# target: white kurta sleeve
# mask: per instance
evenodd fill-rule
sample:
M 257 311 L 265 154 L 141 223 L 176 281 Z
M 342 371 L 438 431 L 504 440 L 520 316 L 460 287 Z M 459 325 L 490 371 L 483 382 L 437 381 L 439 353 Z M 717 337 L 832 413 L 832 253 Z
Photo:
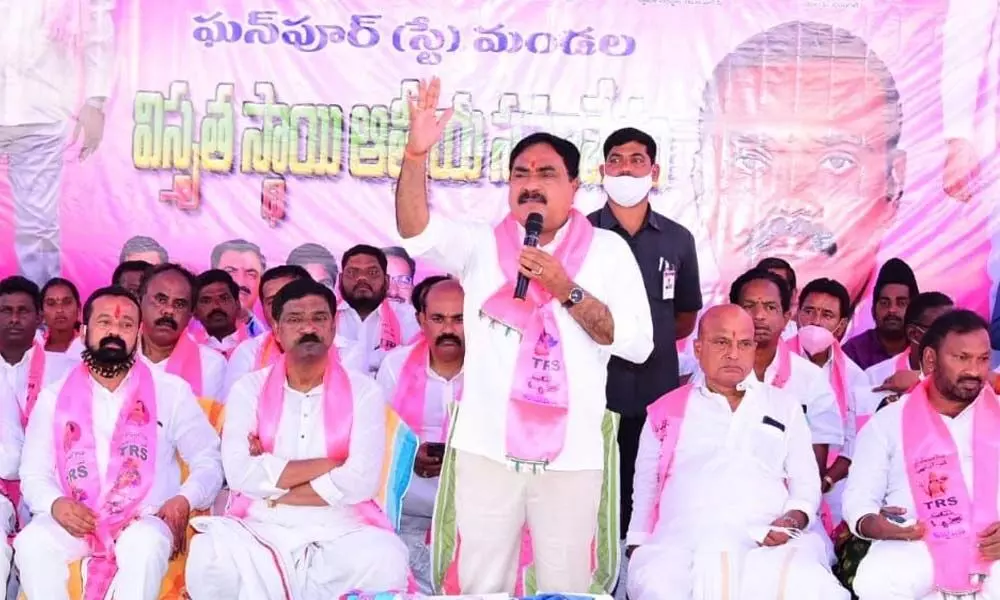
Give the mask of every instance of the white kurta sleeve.
M 5 383 L 0 383 L 0 479 L 17 479 L 19 466 L 21 461 L 21 453 L 24 442 L 24 432 L 21 426 L 21 418 L 19 405 L 14 391 Z
M 964 139 L 972 141 L 975 136 L 975 122 L 979 83 L 988 57 L 991 40 L 991 30 L 998 15 L 998 4 L 996 0 L 950 0 L 942 31 L 943 43 L 940 87 L 943 115 L 944 137 L 950 139 Z
M 883 507 L 887 494 L 890 465 L 891 444 L 885 429 L 884 419 L 879 418 L 880 414 L 872 418 L 858 436 L 855 451 L 855 459 L 852 463 L 843 496 L 843 514 L 851 532 L 860 537 L 857 528 L 858 521 L 867 514 L 878 514 Z
M 391 352 L 383 359 L 375 378 L 382 391 L 383 399 L 387 402 L 391 402 L 393 397 L 398 380 L 398 375 L 396 367 L 396 363 Z
M 852 459 L 856 444 L 857 428 L 857 404 L 853 390 L 848 390 L 847 422 L 844 427 L 844 443 L 838 455 L 852 461 Z
M 58 479 L 54 449 L 53 422 L 58 389 L 54 386 L 45 388 L 40 392 L 33 412 L 26 429 L 19 474 L 23 498 L 33 514 L 50 512 L 52 504 L 63 495 Z
M 382 470 L 386 439 L 385 433 L 386 409 L 380 386 L 369 379 L 352 378 L 351 382 L 354 394 L 353 411 L 353 420 L 348 457 L 344 464 L 314 479 L 310 483 L 317 494 L 329 504 L 357 504 L 373 498 L 377 492 Z
M 787 477 L 788 497 L 783 511 L 799 510 L 806 514 L 810 520 L 814 519 L 819 507 L 821 498 L 821 485 L 815 455 L 812 449 L 812 436 L 804 416 L 798 410 L 793 410 L 787 423 L 787 455 L 785 461 L 785 468 Z
M 84 44 L 83 63 L 85 78 L 85 94 L 87 98 L 105 98 L 110 95 L 114 71 L 114 49 L 115 40 L 113 15 L 115 0 L 89 0 L 86 13 L 81 17 L 88 20 Z
M 242 377 L 252 371 L 256 357 L 255 349 L 259 346 L 252 339 L 248 339 L 239 344 L 230 356 L 227 364 L 223 387 L 220 397 L 220 401 L 226 401 L 230 392 L 237 381 Z
M 448 219 L 431 208 L 429 212 L 429 221 L 423 232 L 413 237 L 402 239 L 401 245 L 409 254 L 423 258 L 462 280 L 471 262 L 478 244 L 483 243 L 493 243 L 494 236 L 489 227 L 484 224 L 459 222 Z
M 626 546 L 641 545 L 647 542 L 653 532 L 646 530 L 654 517 L 653 512 L 656 501 L 656 496 L 661 491 L 657 489 L 657 474 L 659 463 L 660 444 L 647 420 L 641 431 L 634 473 L 632 505 L 632 516 L 626 538 Z
M 289 491 L 276 486 L 278 481 L 289 461 L 270 453 L 263 453 L 257 456 L 250 456 L 249 439 L 250 432 L 256 431 L 257 421 L 256 415 L 259 390 L 255 383 L 259 375 L 253 375 L 242 379 L 235 384 L 227 399 L 225 420 L 221 442 L 222 463 L 226 480 L 231 490 L 256 498 L 267 499 L 276 499 Z
M 218 352 L 202 345 L 199 349 L 202 365 L 202 396 L 213 400 L 222 401 L 226 379 L 227 367 L 226 359 Z
M 807 408 L 806 417 L 812 436 L 812 444 L 825 444 L 839 446 L 844 444 L 844 425 L 834 391 L 825 374 L 821 370 L 812 369 L 813 373 L 805 388 L 801 392 L 805 395 L 803 399 Z
M 219 438 L 199 404 L 190 387 L 186 382 L 178 382 L 177 386 L 172 386 L 172 413 L 169 420 L 168 433 L 172 442 L 189 469 L 188 477 L 182 483 L 178 494 L 185 497 L 193 509 L 206 509 L 212 504 L 223 484 L 223 476 L 219 445 Z
M 653 329 L 650 309 L 644 281 L 636 259 L 626 242 L 616 234 L 607 232 L 608 249 L 613 249 L 609 256 L 602 257 L 602 262 L 610 266 L 606 275 L 610 280 L 606 302 L 614 323 L 613 340 L 609 348 L 610 353 L 633 363 L 644 363 L 653 350 Z

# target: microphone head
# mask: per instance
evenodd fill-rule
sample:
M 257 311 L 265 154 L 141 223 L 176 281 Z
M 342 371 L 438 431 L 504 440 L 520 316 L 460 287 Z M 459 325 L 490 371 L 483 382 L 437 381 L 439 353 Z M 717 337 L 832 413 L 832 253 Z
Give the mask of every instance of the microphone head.
M 536 235 L 540 234 L 543 224 L 543 216 L 537 212 L 528 213 L 525 224 L 525 230 L 527 234 L 532 235 L 530 234 Z

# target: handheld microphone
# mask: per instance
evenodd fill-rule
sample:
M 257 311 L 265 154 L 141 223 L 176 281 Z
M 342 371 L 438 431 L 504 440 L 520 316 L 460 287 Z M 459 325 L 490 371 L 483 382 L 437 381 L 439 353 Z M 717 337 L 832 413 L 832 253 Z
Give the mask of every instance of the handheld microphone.
M 541 214 L 536 212 L 532 212 L 527 217 L 525 224 L 526 234 L 524 240 L 524 246 L 537 247 L 543 224 L 543 218 Z M 529 283 L 528 277 L 521 273 L 518 273 L 514 294 L 514 299 L 524 300 L 526 295 Z

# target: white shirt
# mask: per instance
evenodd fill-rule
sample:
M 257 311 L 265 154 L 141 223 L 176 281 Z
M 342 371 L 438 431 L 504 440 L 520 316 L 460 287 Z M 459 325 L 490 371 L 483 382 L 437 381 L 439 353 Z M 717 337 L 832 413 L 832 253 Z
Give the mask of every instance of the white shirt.
M 602 470 L 604 462 L 602 424 L 606 403 L 607 364 L 612 354 L 634 363 L 644 363 L 653 349 L 652 320 L 643 280 L 634 256 L 625 241 L 615 233 L 595 227 L 590 248 L 574 281 L 588 293 L 608 306 L 614 322 L 613 342 L 607 346 L 596 343 L 555 299 L 551 303 L 562 342 L 568 385 L 569 407 L 563 450 L 547 468 L 555 470 Z M 483 305 L 506 281 L 499 264 L 493 229 L 487 224 L 454 222 L 432 211 L 429 222 L 422 234 L 402 241 L 411 256 L 420 256 L 459 278 L 465 292 L 464 313 L 471 316 L 464 324 L 466 342 L 465 371 L 467 375 L 461 410 L 452 439 L 452 447 L 502 462 L 506 461 L 506 419 L 509 396 L 520 346 L 519 335 L 508 335 L 503 327 L 491 327 L 490 320 L 478 316 Z M 553 242 L 541 249 L 551 254 L 567 232 L 564 226 Z
M 83 98 L 106 97 L 110 95 L 114 72 L 114 25 L 113 20 L 114 0 L 67 0 L 79 3 L 80 20 L 87 23 L 85 39 L 80 50 L 72 49 L 58 42 L 51 42 L 45 13 L 55 11 L 64 0 L 0 0 L 0 83 L 0 126 L 53 123 L 66 121 L 80 108 L 81 98 L 76 97 L 82 83 Z
M 369 315 L 363 322 L 357 311 L 345 302 L 341 302 L 337 312 L 337 336 L 345 340 L 345 347 L 350 349 L 355 356 L 354 364 L 343 363 L 346 365 L 374 377 L 386 353 L 380 346 L 381 340 L 381 307 Z M 408 344 L 413 337 L 419 333 L 419 329 L 414 310 L 411 305 L 385 301 L 386 305 L 395 313 L 400 326 L 401 346 Z
M 26 410 L 27 387 L 31 361 L 35 351 L 35 346 L 31 346 L 19 362 L 12 365 L 0 358 L 0 375 L 6 384 L 16 394 L 20 410 Z M 42 388 L 61 379 L 75 366 L 81 362 L 81 357 L 63 353 L 45 352 L 45 363 L 42 381 Z
M 141 508 L 145 512 L 155 512 L 166 501 L 179 494 L 187 498 L 193 509 L 203 509 L 211 505 L 222 486 L 223 478 L 219 449 L 219 439 L 188 384 L 178 377 L 151 369 L 156 402 L 158 429 L 154 482 Z M 53 502 L 64 495 L 58 479 L 54 449 L 53 431 L 56 403 L 65 381 L 65 377 L 42 390 L 26 430 L 20 473 L 23 496 L 33 513 L 48 513 Z M 96 463 L 102 479 L 106 478 L 112 437 L 117 420 L 126 399 L 127 382 L 134 374 L 134 369 L 113 393 L 92 379 L 94 436 L 96 440 Z M 188 478 L 181 484 L 177 452 L 190 468 Z
M 240 343 L 229 357 L 226 372 L 223 388 L 223 398 L 227 399 L 234 384 L 245 375 L 255 370 L 258 355 L 264 342 L 269 337 L 267 333 L 247 339 Z
M 873 388 L 881 385 L 890 377 L 898 371 L 897 364 L 899 360 L 899 355 L 897 355 L 875 364 L 864 371 L 869 381 L 869 391 Z M 874 414 L 882 400 L 888 397 L 895 395 L 894 392 L 884 391 L 882 392 L 870 392 L 869 397 L 869 402 L 871 405 L 865 408 L 870 409 L 867 413 L 863 412 L 859 414 Z M 908 361 L 905 369 L 909 369 Z
M 215 400 L 223 397 L 223 390 L 226 373 L 227 363 L 224 357 L 217 352 L 201 345 L 197 345 L 201 364 L 201 383 L 202 387 L 201 396 Z M 139 358 L 152 369 L 165 373 L 169 357 L 155 363 L 139 350 Z M 194 383 L 188 382 L 194 389 Z
M 416 432 L 422 442 L 445 443 L 445 426 L 450 405 L 455 399 L 463 379 L 462 372 L 450 380 L 444 379 L 427 364 L 425 370 L 427 375 L 422 426 L 420 431 Z M 428 517 L 432 516 L 439 479 L 414 476 L 404 499 L 403 510 L 405 514 Z M 386 402 L 391 403 L 396 391 L 404 365 L 415 345 L 396 347 L 387 353 L 376 376 L 376 380 L 382 388 Z
M 677 540 L 711 539 L 717 536 L 749 542 L 762 540 L 766 536 L 769 524 L 787 511 L 800 510 L 814 521 L 820 501 L 820 482 L 809 430 L 798 400 L 785 391 L 754 381 L 752 375 L 744 384 L 746 393 L 734 412 L 725 397 L 710 391 L 702 384 L 696 384 L 689 397 L 668 479 L 661 493 L 657 525 L 651 536 L 645 533 L 658 491 L 657 477 L 661 447 L 648 420 L 642 429 L 635 468 L 632 524 L 627 535 L 626 545 L 638 545 L 670 538 Z M 765 419 L 776 421 L 785 429 L 769 423 Z
M 844 428 L 844 443 L 838 450 L 839 454 L 848 459 L 852 458 L 856 442 L 857 428 L 856 420 L 858 414 L 871 414 L 869 413 L 858 413 L 859 399 L 863 400 L 860 406 L 866 406 L 865 398 L 870 394 L 870 387 L 866 374 L 855 362 L 845 355 L 844 362 L 847 373 L 846 389 L 848 397 L 847 402 L 847 422 Z M 833 365 L 833 352 L 821 369 L 828 382 L 831 380 Z
M 272 452 L 253 457 L 249 455 L 248 434 L 257 431 L 257 410 L 260 394 L 272 367 L 266 367 L 242 377 L 233 387 L 228 398 L 222 440 L 222 458 L 226 479 L 231 489 L 256 499 L 276 499 L 289 491 L 276 486 L 281 474 L 290 461 L 327 457 L 323 410 L 324 406 L 322 385 L 303 394 L 284 385 L 284 402 Z M 324 526 L 330 525 L 330 520 L 343 522 L 346 527 L 356 522 L 356 514 L 347 506 L 371 499 L 376 495 L 381 475 L 385 440 L 385 406 L 381 388 L 370 377 L 347 369 L 352 392 L 353 419 L 348 458 L 344 464 L 309 482 L 318 495 L 330 505 L 323 507 L 280 507 L 285 509 L 323 519 Z M 320 516 L 311 511 L 322 511 Z
M 235 349 L 240 344 L 239 335 L 239 331 L 234 332 L 220 340 L 212 336 L 208 335 L 202 345 L 219 353 L 224 355 Z
M 24 432 L 21 425 L 20 407 L 15 393 L 5 381 L 0 380 L 0 479 L 17 479 L 24 439 Z
M 898 401 L 884 407 L 875 414 L 858 436 L 855 454 L 843 499 L 845 520 L 853 533 L 858 534 L 856 527 L 859 520 L 867 514 L 878 513 L 885 506 L 901 507 L 907 511 L 906 518 L 916 518 L 915 502 L 909 485 L 903 451 L 902 409 L 910 396 L 905 396 Z M 972 438 L 974 409 L 971 405 L 954 418 L 943 417 L 943 421 L 954 441 L 959 455 L 960 468 L 967 486 L 973 487 L 973 467 Z M 984 401 L 982 395 L 976 402 Z

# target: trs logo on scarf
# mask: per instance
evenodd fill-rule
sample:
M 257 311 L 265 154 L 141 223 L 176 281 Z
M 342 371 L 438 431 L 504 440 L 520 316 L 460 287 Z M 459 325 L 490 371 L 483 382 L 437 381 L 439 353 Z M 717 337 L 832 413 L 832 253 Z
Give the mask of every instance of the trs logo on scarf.
M 948 475 L 941 475 L 932 471 L 928 473 L 928 478 L 925 490 L 929 498 L 934 498 L 946 495 L 947 493 L 947 487 Z

